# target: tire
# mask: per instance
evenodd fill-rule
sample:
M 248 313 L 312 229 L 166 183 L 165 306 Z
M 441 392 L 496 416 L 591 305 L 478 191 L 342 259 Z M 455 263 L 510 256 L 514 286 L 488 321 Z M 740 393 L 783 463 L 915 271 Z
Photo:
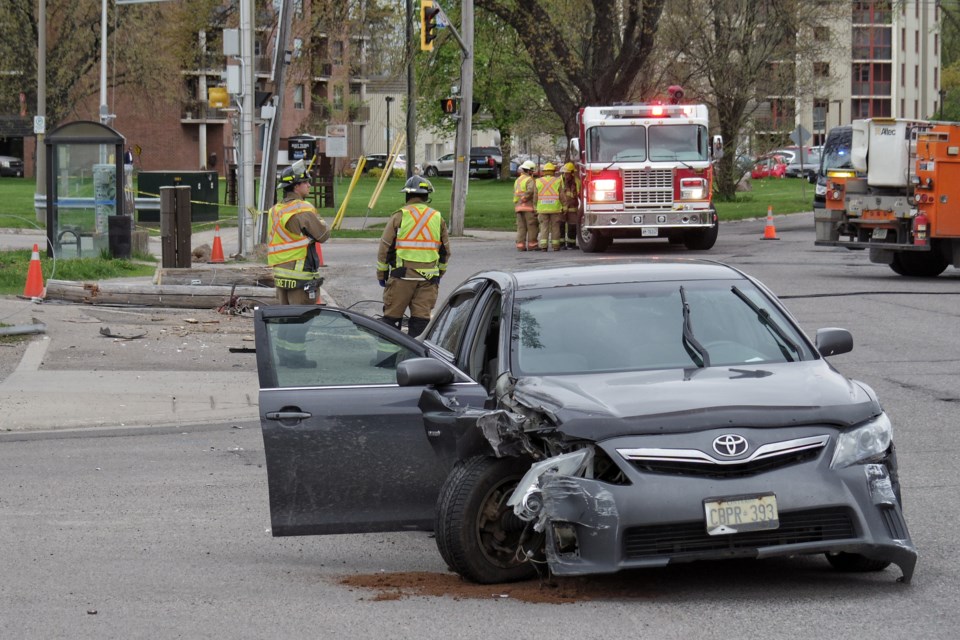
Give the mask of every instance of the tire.
M 895 273 L 902 276 L 928 278 L 937 277 L 945 270 L 949 263 L 935 247 L 928 253 L 901 252 L 895 254 L 890 267 Z
M 466 579 L 476 583 L 489 584 L 512 582 L 529 579 L 537 574 L 532 563 L 516 559 L 516 552 L 526 523 L 518 519 L 506 503 L 514 488 L 532 463 L 526 459 L 477 456 L 457 464 L 448 476 L 439 494 L 436 513 L 435 534 L 438 550 L 449 567 Z
M 857 573 L 882 571 L 888 567 L 891 563 L 887 561 L 871 559 L 859 554 L 843 552 L 837 553 L 829 553 L 825 554 L 828 561 L 835 570 L 843 572 Z
M 607 249 L 612 241 L 610 237 L 599 232 L 586 229 L 583 224 L 579 224 L 578 243 L 579 248 L 586 253 L 602 253 Z
M 424 171 L 426 176 L 432 178 L 438 176 L 439 172 L 435 166 L 427 166 Z
M 686 248 L 690 250 L 708 250 L 712 248 L 716 242 L 720 225 L 715 223 L 712 227 L 705 229 L 698 229 L 686 232 L 683 238 L 683 242 Z

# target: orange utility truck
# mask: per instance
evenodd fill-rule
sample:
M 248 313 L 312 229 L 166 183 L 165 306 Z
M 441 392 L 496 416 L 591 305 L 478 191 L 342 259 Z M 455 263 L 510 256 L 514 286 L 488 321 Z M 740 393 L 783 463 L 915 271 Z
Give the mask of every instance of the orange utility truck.
M 871 262 L 886 264 L 897 274 L 916 277 L 936 277 L 949 266 L 960 267 L 960 123 L 938 122 L 883 118 L 854 120 L 851 149 L 852 170 L 830 171 L 827 176 L 826 209 L 815 211 L 816 245 L 844 247 L 855 250 L 868 250 Z

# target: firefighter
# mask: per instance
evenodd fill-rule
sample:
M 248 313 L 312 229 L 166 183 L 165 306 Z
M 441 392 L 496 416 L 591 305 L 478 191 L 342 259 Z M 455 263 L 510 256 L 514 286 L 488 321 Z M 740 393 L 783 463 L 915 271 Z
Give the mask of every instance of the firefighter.
M 562 207 L 563 217 L 562 241 L 561 248 L 568 249 L 574 249 L 577 245 L 577 227 L 579 220 L 579 201 L 581 190 L 581 184 L 575 165 L 571 162 L 566 162 L 560 170 L 562 181 L 560 188 L 559 196 Z
M 536 202 L 535 180 L 533 176 L 533 172 L 536 166 L 532 161 L 528 160 L 519 165 L 519 175 L 514 184 L 514 194 L 513 198 L 517 224 L 516 247 L 518 251 L 533 251 L 538 249 L 537 237 L 538 233 L 537 215 L 535 210 Z
M 543 176 L 536 179 L 536 210 L 538 215 L 539 229 L 539 251 L 553 250 L 558 251 L 561 245 L 561 237 L 560 233 L 563 216 L 559 193 L 561 182 L 561 177 L 555 175 L 556 167 L 551 161 L 543 166 Z
M 328 227 L 313 205 L 304 200 L 310 189 L 311 178 L 302 161 L 298 161 L 281 172 L 279 186 L 283 191 L 283 199 L 269 210 L 270 238 L 268 249 L 268 264 L 273 268 L 277 298 L 280 305 L 303 304 L 315 304 L 322 279 L 318 276 L 319 260 L 314 244 L 325 242 L 329 237 Z M 295 367 L 313 367 L 317 364 L 305 357 L 305 325 L 291 325 L 278 334 L 277 348 L 280 365 Z
M 427 205 L 433 186 L 425 178 L 415 175 L 409 178 L 401 191 L 406 194 L 406 205 L 392 215 L 382 234 L 377 261 L 377 278 L 381 287 L 385 288 L 383 295 L 383 321 L 400 329 L 405 311 L 409 308 L 408 334 L 412 337 L 418 336 L 426 327 L 438 297 L 440 279 L 445 272 L 451 253 L 447 228 L 440 213 Z

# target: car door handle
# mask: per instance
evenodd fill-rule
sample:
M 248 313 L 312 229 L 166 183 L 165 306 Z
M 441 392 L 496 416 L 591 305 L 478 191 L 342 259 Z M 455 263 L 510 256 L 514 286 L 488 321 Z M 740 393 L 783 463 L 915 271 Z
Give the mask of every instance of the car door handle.
M 293 411 L 279 411 L 277 412 L 268 412 L 264 415 L 267 419 L 281 421 L 292 421 L 303 420 L 311 418 L 312 414 L 307 412 Z

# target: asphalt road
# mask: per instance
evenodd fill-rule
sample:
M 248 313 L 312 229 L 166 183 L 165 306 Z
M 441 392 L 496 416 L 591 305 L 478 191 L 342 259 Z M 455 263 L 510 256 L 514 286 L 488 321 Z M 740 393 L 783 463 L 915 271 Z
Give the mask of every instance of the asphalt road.
M 414 533 L 275 539 L 270 536 L 263 453 L 254 404 L 221 421 L 213 410 L 196 427 L 188 410 L 178 423 L 131 421 L 121 427 L 47 431 L 25 428 L 0 433 L 0 620 L 7 636 L 19 638 L 261 638 L 269 637 L 398 638 L 809 638 L 957 638 L 960 621 L 960 569 L 954 528 L 960 508 L 957 473 L 960 412 L 959 269 L 932 280 L 903 279 L 859 252 L 814 247 L 811 214 L 775 218 L 779 241 L 762 241 L 763 220 L 723 225 L 716 249 L 696 255 L 729 263 L 757 276 L 781 297 L 811 335 L 818 327 L 841 326 L 854 331 L 855 351 L 830 359 L 840 370 L 873 386 L 894 422 L 907 520 L 921 556 L 912 585 L 899 584 L 895 567 L 878 574 L 846 575 L 833 572 L 821 557 L 755 562 L 706 563 L 592 579 L 571 604 L 535 604 L 507 597 L 496 587 L 470 597 L 414 596 L 349 588 L 338 583 L 343 576 L 397 572 L 445 573 L 445 568 L 428 534 Z M 508 233 L 491 238 L 457 239 L 441 297 L 468 274 L 486 268 L 571 260 L 591 262 L 632 255 L 695 255 L 665 244 L 616 244 L 608 254 L 518 254 Z M 374 277 L 376 241 L 335 241 L 325 246 L 327 290 L 341 305 L 363 304 L 376 313 L 380 289 Z M 244 365 L 186 339 L 186 365 L 159 335 L 156 373 L 180 370 L 182 379 L 204 371 L 236 371 Z M 51 363 L 59 375 L 90 376 L 92 352 L 75 363 L 62 336 L 52 335 L 38 375 Z M 54 391 L 25 401 L 17 412 L 57 399 Z M 123 355 L 134 343 L 108 343 L 102 349 Z M 113 358 L 100 358 L 96 366 L 111 370 Z M 64 327 L 85 329 L 79 320 Z

